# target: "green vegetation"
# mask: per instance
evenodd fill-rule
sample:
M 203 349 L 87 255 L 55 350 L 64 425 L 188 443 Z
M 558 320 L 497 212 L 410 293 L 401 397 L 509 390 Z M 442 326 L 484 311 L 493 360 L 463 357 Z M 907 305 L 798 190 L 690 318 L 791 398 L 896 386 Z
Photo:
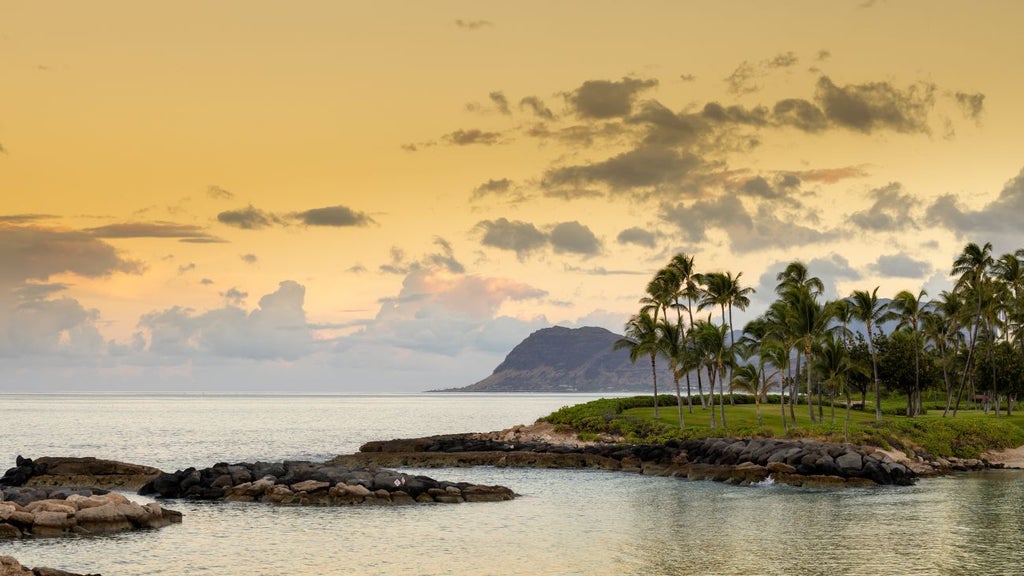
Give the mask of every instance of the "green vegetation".
M 659 359 L 668 363 L 674 385 L 676 416 L 662 419 L 658 408 L 664 401 L 653 402 L 653 420 L 632 422 L 629 409 L 618 412 L 623 418 L 609 418 L 607 413 L 587 415 L 587 426 L 603 417 L 630 437 L 636 427 L 657 436 L 688 436 L 688 425 L 713 429 L 751 426 L 778 434 L 827 433 L 836 426 L 835 406 L 841 406 L 843 439 L 865 436 L 884 440 L 889 429 L 933 438 L 936 454 L 971 450 L 963 434 L 1004 428 L 965 424 L 927 424 L 935 433 L 883 423 L 895 416 L 925 417 L 925 398 L 938 399 L 942 419 L 987 417 L 1013 419 L 1013 407 L 1024 390 L 1024 249 L 994 259 L 991 245 L 969 243 L 950 266 L 955 288 L 929 301 L 925 290 L 902 290 L 889 299 L 878 296 L 879 288 L 853 290 L 848 297 L 826 301 L 824 284 L 799 261 L 790 262 L 776 277 L 775 298 L 763 313 L 740 330 L 733 324 L 733 311 L 747 309 L 753 289 L 742 285 L 742 272 L 697 272 L 692 255 L 678 254 L 648 282 L 639 312 L 626 323 L 625 335 L 615 347 L 629 349 L 631 361 L 650 360 L 654 397 L 659 397 L 656 366 Z M 738 390 L 754 397 L 753 421 L 746 420 L 742 410 L 734 410 Z M 850 410 L 856 394 L 863 409 L 871 395 L 874 427 L 866 427 L 867 413 Z M 769 405 L 768 391 L 778 391 L 782 398 Z M 882 402 L 901 394 L 906 402 Z M 807 408 L 798 418 L 797 404 Z M 671 421 L 680 432 L 668 431 Z
M 577 433 L 583 440 L 593 440 L 605 435 L 621 436 L 629 443 L 659 443 L 674 439 L 693 439 L 711 437 L 770 437 L 813 438 L 825 441 L 843 442 L 848 434 L 849 442 L 889 449 L 912 450 L 942 457 L 976 458 L 986 450 L 996 450 L 1024 445 L 1024 413 L 997 420 L 987 416 L 981 411 L 964 411 L 956 418 L 942 418 L 937 412 L 914 417 L 898 416 L 876 421 L 874 411 L 851 410 L 851 423 L 846 433 L 843 426 L 830 422 L 813 423 L 806 419 L 788 423 L 788 432 L 783 425 L 781 411 L 769 410 L 762 415 L 760 424 L 752 396 L 737 395 L 734 404 L 726 407 L 728 427 L 711 427 L 712 413 L 709 409 L 699 409 L 687 415 L 688 425 L 680 430 L 676 416 L 669 411 L 659 418 L 654 417 L 652 398 L 647 396 L 605 399 L 565 407 L 541 419 Z M 901 400 L 889 400 L 881 403 L 884 412 L 895 412 L 900 406 Z M 658 397 L 660 406 L 672 406 L 677 402 L 674 396 L 662 395 Z M 773 395 L 766 399 L 769 405 L 779 406 L 779 396 Z

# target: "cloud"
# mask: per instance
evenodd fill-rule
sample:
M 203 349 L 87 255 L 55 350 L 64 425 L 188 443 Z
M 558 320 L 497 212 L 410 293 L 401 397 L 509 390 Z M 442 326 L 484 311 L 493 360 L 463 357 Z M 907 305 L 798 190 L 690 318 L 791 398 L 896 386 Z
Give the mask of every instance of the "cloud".
M 818 106 L 804 99 L 792 98 L 778 101 L 774 106 L 772 112 L 772 119 L 779 125 L 794 127 L 803 131 L 812 133 L 824 131 L 828 126 L 828 121 L 824 113 Z
M 178 273 L 179 275 L 196 270 L 196 264 L 192 262 L 187 263 L 189 264 L 183 265 L 178 266 Z
M 965 117 L 979 123 L 984 109 L 985 94 L 981 93 L 976 93 L 972 94 L 960 92 L 956 92 L 954 97 Z
M 930 225 L 941 225 L 953 231 L 960 237 L 972 233 L 999 234 L 1017 234 L 1024 226 L 1024 168 L 1018 175 L 1006 183 L 997 198 L 988 204 L 977 210 L 971 210 L 962 206 L 955 195 L 948 194 L 938 197 L 926 210 L 925 222 Z
M 695 82 L 698 78 L 693 74 L 680 74 L 679 78 L 680 78 L 681 81 L 689 83 L 691 82 Z
M 177 238 L 186 241 L 192 241 L 196 242 L 207 241 L 220 242 L 221 240 L 205 232 L 202 227 L 188 224 L 180 224 L 169 222 L 157 221 L 155 222 L 127 222 L 85 229 L 84 231 L 99 238 Z
M 390 249 L 391 259 L 390 263 L 379 266 L 381 272 L 391 274 L 406 274 L 422 268 L 443 269 L 455 274 L 461 274 L 465 272 L 465 266 L 455 258 L 453 248 L 447 240 L 441 237 L 434 237 L 433 245 L 440 247 L 440 251 L 425 254 L 417 261 L 410 262 L 406 260 L 405 251 L 395 245 Z
M 5 255 L 0 262 L 0 285 L 18 284 L 28 279 L 45 280 L 56 274 L 71 273 L 86 277 L 102 277 L 117 273 L 140 274 L 145 266 L 140 262 L 125 258 L 111 245 L 87 232 L 31 226 L 19 226 L 0 224 L 0 254 Z
M 10 302 L 0 299 L 0 342 L 0 357 L 14 357 L 22 359 L 25 355 L 68 356 L 79 356 L 94 357 L 103 351 L 104 342 L 96 325 L 99 315 L 98 310 L 85 308 L 76 300 L 70 298 L 44 299 L 44 290 L 31 289 L 19 294 L 25 298 L 20 301 Z
M 931 265 L 925 261 L 917 260 L 903 253 L 888 255 L 880 255 L 875 263 L 869 266 L 873 271 L 884 277 L 917 278 L 923 277 L 931 273 L 932 269 Z
M 556 191 L 560 189 L 586 189 L 587 185 L 600 184 L 613 191 L 634 191 L 650 193 L 662 187 L 667 187 L 673 190 L 692 188 L 692 178 L 704 165 L 703 159 L 693 154 L 662 147 L 646 146 L 622 153 L 600 162 L 549 169 L 544 175 L 541 185 L 546 191 Z
M 910 195 L 903 192 L 901 184 L 894 182 L 883 187 L 872 190 L 869 195 L 875 200 L 869 209 L 851 214 L 848 219 L 853 225 L 862 230 L 880 232 L 893 232 L 917 227 L 916 223 L 911 214 L 911 210 L 920 202 Z
M 220 292 L 219 295 L 225 299 L 229 305 L 236 306 L 242 306 L 249 293 L 242 291 L 235 287 L 232 287 L 224 292 Z
M 501 134 L 497 132 L 491 132 L 474 129 L 464 130 L 460 129 L 443 136 L 442 139 L 451 145 L 464 146 L 478 144 L 487 146 L 496 144 L 500 142 Z
M 472 195 L 472 199 L 480 199 L 488 195 L 503 196 L 509 192 L 512 187 L 512 181 L 506 177 L 501 179 L 490 179 L 474 188 Z
M 266 360 L 296 360 L 311 353 L 313 346 L 311 329 L 306 320 L 304 305 L 305 287 L 293 281 L 282 281 L 276 291 L 262 297 L 257 308 L 248 313 L 234 305 L 197 314 L 188 308 L 174 307 L 144 315 L 139 322 L 139 327 L 148 337 L 147 353 L 166 362 L 175 358 L 220 357 Z
M 215 283 L 212 279 L 203 277 L 200 281 L 200 284 L 205 286 L 212 285 Z
M 633 244 L 644 247 L 651 248 L 656 248 L 657 235 L 653 232 L 639 227 L 631 227 L 620 232 L 617 237 L 618 244 Z
M 12 293 L 15 299 L 23 301 L 29 301 L 44 300 L 53 295 L 68 289 L 71 285 L 64 283 L 28 283 L 14 289 Z
M 787 198 L 798 189 L 801 182 L 799 178 L 792 174 L 781 174 L 776 176 L 770 181 L 763 176 L 757 176 L 746 180 L 738 187 L 737 192 L 747 196 L 769 200 L 778 200 Z
M 247 230 L 256 230 L 265 228 L 282 223 L 281 219 L 271 213 L 261 210 L 250 205 L 245 208 L 220 212 L 217 216 L 217 220 L 223 224 Z
M 470 20 L 456 19 L 455 24 L 457 28 L 468 31 L 474 31 L 493 26 L 495 25 L 491 22 L 486 20 Z
M 847 167 L 815 169 L 801 171 L 787 172 L 787 174 L 791 174 L 806 182 L 822 182 L 828 184 L 833 184 L 846 179 L 865 177 L 869 175 L 863 167 L 859 166 L 849 166 Z
M 57 218 L 56 216 L 47 214 L 9 214 L 7 215 L 0 215 L 0 223 L 23 224 L 34 222 L 40 220 Z
M 312 209 L 292 214 L 291 217 L 300 221 L 303 225 L 310 226 L 346 227 L 355 226 L 364 226 L 375 223 L 373 219 L 364 213 L 355 211 L 345 206 L 338 205 L 328 207 Z
M 240 259 L 244 262 L 251 265 L 258 263 L 258 258 L 255 254 L 247 253 L 240 255 Z
M 554 113 L 546 105 L 541 99 L 535 96 L 529 96 L 522 98 L 519 102 L 520 109 L 526 109 L 532 112 L 537 117 L 546 120 L 553 120 L 555 117 Z
M 621 81 L 593 80 L 586 81 L 577 89 L 565 95 L 566 101 L 579 117 L 591 119 L 604 119 L 628 116 L 631 112 L 634 101 L 641 92 L 657 86 L 658 81 L 654 79 L 643 79 L 624 77 Z
M 207 187 L 206 194 L 211 198 L 221 200 L 228 200 L 232 199 L 236 196 L 229 191 L 217 185 L 211 185 Z
M 496 220 L 485 220 L 478 223 L 475 228 L 483 233 L 482 242 L 485 246 L 514 251 L 521 260 L 531 252 L 547 245 L 548 241 L 548 236 L 530 223 L 519 221 L 510 221 L 503 217 Z
M 935 85 L 921 83 L 900 90 L 887 82 L 878 82 L 837 86 L 828 76 L 822 76 L 817 83 L 816 98 L 829 121 L 838 126 L 866 133 L 885 128 L 907 133 L 928 133 L 927 117 L 934 104 Z
M 509 107 L 509 102 L 506 96 L 500 91 L 494 91 L 489 93 L 489 97 L 492 102 L 500 113 L 504 115 L 510 115 L 511 111 Z
M 756 63 L 745 61 L 741 62 L 725 80 L 729 92 L 737 96 L 741 96 L 753 93 L 760 89 L 758 82 L 773 70 L 787 68 L 794 66 L 798 63 L 798 58 L 794 52 L 786 52 Z
M 601 253 L 601 242 L 591 230 L 577 221 L 558 223 L 550 232 L 549 239 L 556 253 L 568 253 L 579 254 L 590 257 Z

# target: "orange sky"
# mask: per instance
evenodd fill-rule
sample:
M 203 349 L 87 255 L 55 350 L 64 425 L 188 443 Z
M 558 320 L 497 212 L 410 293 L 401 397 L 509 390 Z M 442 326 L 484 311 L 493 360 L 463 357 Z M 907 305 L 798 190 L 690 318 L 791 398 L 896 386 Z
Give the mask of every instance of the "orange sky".
M 1011 65 L 1024 46 L 1017 29 L 1024 13 L 1020 2 L 572 2 L 178 2 L 160 7 L 132 1 L 0 2 L 0 365 L 0 390 L 47 388 L 263 389 L 393 391 L 466 385 L 485 376 L 521 338 L 543 326 L 598 324 L 616 330 L 635 308 L 648 277 L 677 251 L 695 254 L 698 269 L 737 271 L 767 299 L 776 271 L 793 259 L 805 260 L 836 296 L 861 288 L 941 290 L 952 258 L 967 241 L 993 241 L 999 254 L 1024 246 L 1024 158 L 1020 136 L 1024 81 Z

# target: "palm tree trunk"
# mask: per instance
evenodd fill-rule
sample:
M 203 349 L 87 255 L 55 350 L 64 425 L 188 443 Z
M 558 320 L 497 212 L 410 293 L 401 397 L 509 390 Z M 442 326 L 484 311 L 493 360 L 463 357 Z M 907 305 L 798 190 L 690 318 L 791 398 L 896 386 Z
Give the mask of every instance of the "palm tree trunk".
M 683 405 L 679 381 L 678 375 L 673 367 L 673 374 L 676 392 L 679 423 L 680 430 L 684 428 Z
M 708 372 L 709 384 L 710 391 L 708 405 L 710 408 L 710 426 L 712 429 L 717 428 L 717 419 L 714 402 L 714 375 L 712 366 L 709 364 L 707 368 Z
M 690 373 L 688 370 L 686 374 L 687 394 L 687 399 L 688 409 L 689 413 L 693 414 L 693 406 L 691 394 L 691 386 Z M 698 369 L 698 375 L 699 373 L 699 367 Z
M 654 417 L 656 420 L 660 418 L 659 409 L 656 366 L 656 354 L 651 353 L 650 356 L 652 372 L 654 403 Z

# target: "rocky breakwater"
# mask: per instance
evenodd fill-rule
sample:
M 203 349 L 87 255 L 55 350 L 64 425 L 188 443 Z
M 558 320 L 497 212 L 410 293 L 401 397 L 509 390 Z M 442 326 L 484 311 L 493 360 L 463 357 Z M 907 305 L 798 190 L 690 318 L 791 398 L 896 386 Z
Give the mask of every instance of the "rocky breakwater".
M 385 505 L 431 503 L 492 502 L 510 500 L 515 496 L 512 490 L 506 487 L 477 485 L 461 482 L 438 481 L 425 476 L 403 474 L 397 471 L 372 467 L 349 467 L 328 463 L 317 463 L 302 461 L 286 461 L 279 463 L 246 463 L 232 464 L 220 463 L 205 469 L 192 468 L 161 474 L 140 489 L 139 494 L 161 497 L 300 505 Z
M 36 459 L 24 458 L 19 455 L 16 459 L 16 466 L 8 470 L 0 480 L 0 486 L 44 486 L 67 487 L 87 487 L 111 489 L 136 490 L 160 474 L 160 470 L 152 467 L 90 457 L 41 457 Z
M 16 559 L 10 556 L 0 556 L 0 576 L 102 576 L 98 574 L 79 574 L 51 568 L 30 568 L 22 566 Z
M 912 469 L 883 452 L 870 447 L 799 440 L 713 438 L 650 445 L 608 444 L 577 445 L 522 441 L 514 442 L 494 439 L 493 435 L 470 434 L 375 442 L 364 444 L 359 453 L 336 458 L 331 462 L 368 465 L 461 466 L 484 465 L 523 467 L 594 468 L 746 484 L 764 481 L 770 477 L 773 481 L 800 486 L 908 485 L 916 481 L 917 475 Z
M 0 539 L 16 539 L 26 537 L 50 537 L 70 534 L 91 535 L 142 529 L 154 529 L 181 522 L 182 515 L 178 512 L 163 508 L 157 503 L 139 504 L 129 501 L 125 496 L 115 493 L 95 493 L 87 489 L 72 490 L 66 489 L 47 490 L 39 487 L 5 487 L 0 492 Z

